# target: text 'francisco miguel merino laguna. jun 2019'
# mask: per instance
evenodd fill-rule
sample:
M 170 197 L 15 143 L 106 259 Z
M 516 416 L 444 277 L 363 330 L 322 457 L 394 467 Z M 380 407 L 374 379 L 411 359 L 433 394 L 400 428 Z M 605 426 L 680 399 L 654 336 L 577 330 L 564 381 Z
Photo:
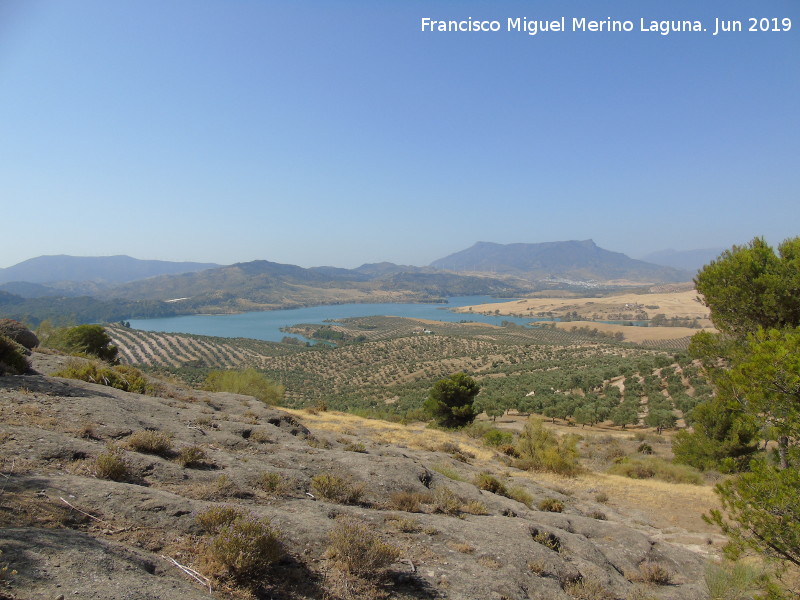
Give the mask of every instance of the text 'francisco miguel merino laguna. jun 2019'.
M 515 17 L 502 20 L 485 20 L 469 18 L 457 20 L 437 19 L 423 16 L 420 20 L 420 28 L 422 32 L 433 33 L 483 33 L 510 32 L 525 33 L 531 36 L 548 33 L 574 32 L 579 33 L 626 33 L 637 32 L 656 33 L 663 36 L 678 33 L 709 33 L 715 36 L 728 33 L 785 33 L 792 29 L 792 18 L 780 16 L 755 16 L 744 19 L 722 19 L 718 17 L 708 21 L 680 19 L 674 20 L 654 20 L 643 18 L 636 20 L 617 20 L 610 18 L 602 20 L 594 20 L 583 17 L 563 17 L 550 20 L 529 19 L 524 17 Z

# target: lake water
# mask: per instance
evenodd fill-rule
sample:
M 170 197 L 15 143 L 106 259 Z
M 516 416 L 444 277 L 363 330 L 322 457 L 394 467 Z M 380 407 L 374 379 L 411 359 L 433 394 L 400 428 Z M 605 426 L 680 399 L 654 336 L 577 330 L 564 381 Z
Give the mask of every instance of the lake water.
M 143 319 L 130 319 L 131 328 L 147 331 L 182 333 L 224 337 L 241 337 L 272 341 L 280 341 L 286 334 L 280 328 L 303 323 L 320 324 L 333 319 L 382 315 L 426 319 L 450 322 L 466 320 L 498 325 L 505 321 L 525 325 L 534 319 L 505 316 L 493 316 L 452 312 L 448 309 L 464 306 L 509 301 L 488 297 L 450 297 L 447 304 L 413 304 L 397 303 L 375 304 L 342 304 L 226 315 L 190 315 L 165 318 Z

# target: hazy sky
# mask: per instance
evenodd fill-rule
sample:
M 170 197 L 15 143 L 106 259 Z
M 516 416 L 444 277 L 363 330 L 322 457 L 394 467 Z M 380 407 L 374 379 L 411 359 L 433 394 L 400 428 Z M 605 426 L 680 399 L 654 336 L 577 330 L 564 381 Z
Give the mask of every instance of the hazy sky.
M 381 260 L 421 265 L 478 242 L 535 242 L 593 238 L 600 246 L 636 257 L 655 250 L 730 246 L 763 234 L 772 243 L 800 234 L 800 3 L 795 0 L 593 0 L 587 1 L 303 0 L 0 0 L 0 268 L 43 254 L 110 255 L 225 263 L 261 259 L 297 264 L 351 267 Z M 423 17 L 440 20 L 498 20 L 499 32 L 422 32 Z M 700 20 L 707 31 L 663 34 L 639 31 L 641 20 Z M 567 31 L 531 34 L 506 30 L 507 18 L 529 20 L 565 19 Z M 632 21 L 632 32 L 572 31 L 572 19 Z M 791 31 L 748 32 L 749 17 L 791 19 Z M 715 19 L 741 20 L 744 31 L 714 35 Z

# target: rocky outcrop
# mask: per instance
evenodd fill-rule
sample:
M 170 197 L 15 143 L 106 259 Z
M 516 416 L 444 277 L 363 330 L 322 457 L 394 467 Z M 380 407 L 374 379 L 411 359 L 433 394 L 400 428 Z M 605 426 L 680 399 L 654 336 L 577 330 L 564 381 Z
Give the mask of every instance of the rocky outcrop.
M 332 563 L 326 551 L 330 533 L 343 518 L 360 521 L 399 551 L 384 580 L 373 584 L 374 597 L 531 600 L 567 600 L 591 588 L 598 598 L 702 599 L 705 557 L 628 526 L 624 516 L 599 505 L 570 498 L 498 462 L 456 463 L 467 481 L 451 480 L 433 468 L 451 459 L 447 454 L 369 442 L 355 448 L 348 440 L 303 426 L 301 419 L 242 395 L 170 390 L 164 397 L 143 396 L 83 382 L 33 375 L 0 378 L 0 470 L 4 475 L 0 497 L 0 563 L 18 571 L 10 580 L 10 592 L 21 598 L 148 598 L 173 599 L 209 597 L 209 591 L 174 563 L 201 570 L 204 536 L 195 515 L 215 505 L 235 506 L 268 520 L 282 532 L 286 555 L 264 578 L 267 583 L 255 596 L 282 598 L 358 598 L 357 592 L 331 588 Z M 554 497 L 566 504 L 563 513 L 543 512 L 506 497 L 480 490 L 469 482 L 473 474 L 488 470 L 510 476 L 535 500 Z M 362 490 L 359 499 L 347 505 L 325 499 L 312 484 L 319 474 L 333 474 Z M 95 459 L 111 444 L 123 448 L 130 475 L 123 482 L 96 478 Z M 134 450 L 128 441 L 133 431 L 155 430 L 171 434 L 172 451 L 158 456 Z M 654 563 L 670 574 L 670 585 L 649 585 L 643 597 L 640 569 Z M 190 467 L 181 466 L 177 455 L 186 447 L 202 448 L 204 460 Z M 398 491 L 426 499 L 413 512 L 398 510 Z M 446 511 L 429 499 L 444 494 L 471 510 Z M 214 580 L 211 597 L 233 597 Z M 266 473 L 277 487 L 263 486 Z
M 6 336 L 19 344 L 30 350 L 39 345 L 38 337 L 34 333 L 17 321 L 10 319 L 0 319 L 0 335 Z

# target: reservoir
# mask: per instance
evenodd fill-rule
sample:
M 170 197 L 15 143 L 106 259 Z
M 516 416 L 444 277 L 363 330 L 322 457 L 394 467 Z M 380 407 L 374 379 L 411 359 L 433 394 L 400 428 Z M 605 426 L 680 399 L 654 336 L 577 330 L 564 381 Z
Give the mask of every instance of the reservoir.
M 286 334 L 281 328 L 303 323 L 310 324 L 322 324 L 331 320 L 353 317 L 378 316 L 394 316 L 451 322 L 468 321 L 480 322 L 499 326 L 504 321 L 525 325 L 535 319 L 499 315 L 499 316 L 452 312 L 450 309 L 469 305 L 504 302 L 509 300 L 480 296 L 448 298 L 448 304 L 417 304 L 393 303 L 324 305 L 300 308 L 221 315 L 190 315 L 174 317 L 147 319 L 133 319 L 129 321 L 132 328 L 147 331 L 183 333 L 223 337 L 242 337 L 279 342 Z

